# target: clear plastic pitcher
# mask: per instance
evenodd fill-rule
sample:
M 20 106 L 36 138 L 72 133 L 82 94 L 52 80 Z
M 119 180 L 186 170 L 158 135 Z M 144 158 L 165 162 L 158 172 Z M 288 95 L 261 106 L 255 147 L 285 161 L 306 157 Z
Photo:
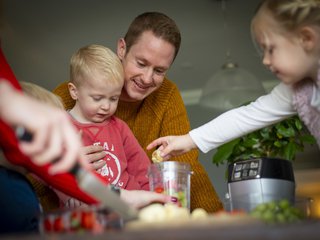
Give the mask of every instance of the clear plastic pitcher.
M 167 194 L 171 196 L 177 197 L 179 206 L 184 207 L 190 209 L 190 196 L 191 176 L 192 172 L 191 169 L 190 164 L 173 161 L 164 161 L 166 162 L 154 163 L 149 167 L 148 171 L 150 190 L 155 192 Z

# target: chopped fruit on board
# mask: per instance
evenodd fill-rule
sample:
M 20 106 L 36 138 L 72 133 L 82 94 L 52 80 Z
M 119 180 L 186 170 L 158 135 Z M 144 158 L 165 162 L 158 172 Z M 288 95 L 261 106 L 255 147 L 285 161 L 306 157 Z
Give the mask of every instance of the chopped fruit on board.
M 179 220 L 188 219 L 192 216 L 191 215 L 188 209 L 183 207 L 180 207 L 174 204 L 170 203 L 164 205 L 157 203 L 148 206 L 140 210 L 139 215 L 139 221 L 146 222 L 161 222 L 169 220 Z
M 256 206 L 250 213 L 250 215 L 263 221 L 269 224 L 282 223 L 288 223 L 300 221 L 304 218 L 304 216 L 301 211 L 297 208 L 291 205 L 291 204 L 288 200 L 284 199 L 283 200 L 277 201 L 271 201 L 266 203 L 262 203 Z
M 120 229 L 122 225 L 120 217 L 116 214 L 108 211 L 105 209 L 100 209 L 96 207 L 92 206 L 92 207 L 69 209 L 64 210 L 60 211 L 53 211 L 49 213 L 44 214 L 41 218 L 40 230 L 44 233 L 61 233 L 86 231 L 93 232 L 100 232 L 106 229 Z

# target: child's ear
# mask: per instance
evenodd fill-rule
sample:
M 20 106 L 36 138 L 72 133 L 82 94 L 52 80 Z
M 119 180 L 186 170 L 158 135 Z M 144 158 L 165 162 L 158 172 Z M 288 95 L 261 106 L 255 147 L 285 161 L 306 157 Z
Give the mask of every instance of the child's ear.
M 314 49 L 314 48 L 317 44 L 319 40 L 319 34 L 311 27 L 304 26 L 306 27 L 302 27 L 299 31 L 299 35 L 301 43 L 303 47 L 306 51 L 310 51 Z
M 71 97 L 72 97 L 73 100 L 77 100 L 78 96 L 77 98 L 77 90 L 76 86 L 72 83 L 69 82 L 68 85 L 69 92 Z

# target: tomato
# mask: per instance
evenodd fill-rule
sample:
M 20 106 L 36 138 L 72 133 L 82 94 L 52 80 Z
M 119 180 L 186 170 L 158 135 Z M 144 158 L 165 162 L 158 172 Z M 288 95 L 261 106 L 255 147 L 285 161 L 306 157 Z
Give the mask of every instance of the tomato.
M 89 212 L 82 212 L 81 219 L 81 226 L 85 229 L 92 229 L 94 225 L 95 216 L 93 212 L 87 211 Z
M 162 187 L 157 187 L 153 190 L 158 193 L 163 193 L 164 192 L 164 188 Z
M 46 218 L 43 223 L 44 230 L 47 232 L 53 231 L 52 230 L 53 226 L 52 225 L 50 219 Z
M 64 228 L 63 222 L 61 217 L 57 217 L 54 221 L 53 226 L 53 230 L 56 232 L 61 232 L 65 229 Z

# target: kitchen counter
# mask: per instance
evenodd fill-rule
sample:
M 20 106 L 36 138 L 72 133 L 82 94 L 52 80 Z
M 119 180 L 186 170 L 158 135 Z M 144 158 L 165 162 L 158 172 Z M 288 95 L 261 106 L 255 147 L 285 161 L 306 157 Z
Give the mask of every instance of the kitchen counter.
M 198 225 L 185 227 L 186 226 L 164 228 L 127 230 L 109 231 L 96 235 L 89 233 L 59 234 L 42 235 L 0 236 L 0 238 L 7 239 L 18 240 L 22 239 L 27 240 L 46 239 L 53 240 L 63 239 L 67 240 L 72 239 L 82 240 L 83 239 L 125 239 L 123 240 L 130 239 L 139 240 L 150 239 L 155 240 L 159 239 L 163 240 L 180 239 L 190 239 L 194 240 L 207 239 L 225 239 L 230 240 L 235 239 L 242 239 L 246 240 L 251 239 L 257 239 L 261 240 L 268 239 L 286 239 L 290 240 L 303 239 L 307 240 L 316 239 L 320 239 L 320 219 L 315 220 L 306 220 L 302 222 L 292 224 L 276 225 L 256 224 L 246 223 L 232 224 L 230 225 L 226 224 L 210 225 L 202 226 Z

